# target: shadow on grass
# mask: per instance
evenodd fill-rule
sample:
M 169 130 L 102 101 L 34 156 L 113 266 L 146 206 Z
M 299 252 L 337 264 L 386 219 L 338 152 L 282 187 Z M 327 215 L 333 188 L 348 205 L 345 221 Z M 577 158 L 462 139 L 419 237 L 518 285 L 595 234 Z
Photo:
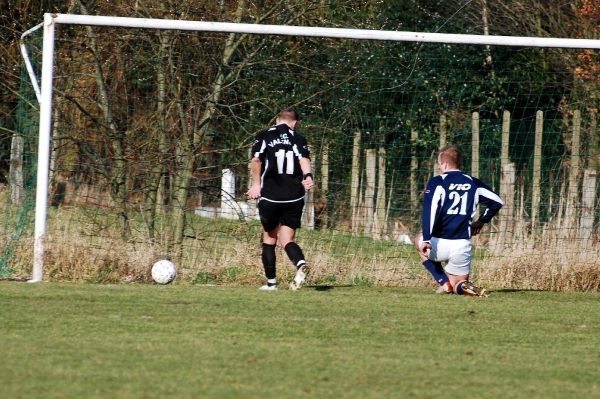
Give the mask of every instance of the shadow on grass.
M 524 289 L 510 288 L 506 288 L 504 289 L 499 289 L 489 290 L 489 293 L 495 292 L 496 293 L 515 293 L 519 292 L 523 293 L 532 292 L 546 292 L 546 290 L 534 289 Z
M 336 289 L 357 288 L 357 285 L 322 285 L 306 286 L 306 289 L 313 289 L 316 291 L 324 291 L 322 292 L 330 291 Z M 507 288 L 502 289 L 497 289 L 485 291 L 490 294 L 495 293 L 520 293 L 541 292 L 546 292 L 546 290 L 534 289 L 527 289 Z
M 17 282 L 28 282 L 30 279 L 30 277 L 21 277 L 17 276 L 17 277 L 4 278 L 0 278 L 0 281 Z
M 314 288 L 315 291 L 329 291 L 334 289 L 347 288 L 354 288 L 357 286 L 353 285 L 334 285 L 336 286 L 330 285 L 320 285 L 316 286 L 307 286 L 307 288 Z

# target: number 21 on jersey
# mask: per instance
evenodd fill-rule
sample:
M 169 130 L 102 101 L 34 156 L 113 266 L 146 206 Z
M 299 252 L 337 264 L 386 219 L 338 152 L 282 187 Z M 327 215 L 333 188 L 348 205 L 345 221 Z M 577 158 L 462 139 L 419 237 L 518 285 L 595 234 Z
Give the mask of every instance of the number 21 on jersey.
M 467 213 L 467 206 L 468 192 L 466 192 L 462 195 L 455 191 L 450 191 L 449 198 L 452 202 L 446 214 L 457 215 L 455 214 L 466 215 Z

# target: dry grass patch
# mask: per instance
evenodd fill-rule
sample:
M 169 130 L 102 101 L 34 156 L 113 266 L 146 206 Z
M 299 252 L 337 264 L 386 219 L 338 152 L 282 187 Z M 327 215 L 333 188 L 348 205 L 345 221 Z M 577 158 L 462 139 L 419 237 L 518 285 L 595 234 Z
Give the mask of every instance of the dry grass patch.
M 152 283 L 150 271 L 153 264 L 163 258 L 168 220 L 159 221 L 154 241 L 148 241 L 143 220 L 131 220 L 131 236 L 124 240 L 114 215 L 75 207 L 51 208 L 48 221 L 48 234 L 46 242 L 45 277 L 48 281 L 63 281 L 105 283 Z M 435 283 L 425 270 L 412 246 L 338 231 L 316 231 L 301 229 L 298 234 L 298 241 L 311 268 L 308 285 L 371 285 L 401 287 L 434 287 Z M 547 241 L 529 244 L 530 248 L 510 248 L 499 254 L 486 253 L 487 245 L 477 246 L 472 278 L 476 283 L 491 289 L 518 289 L 560 291 L 600 291 L 600 269 L 596 266 L 600 255 L 600 247 L 597 243 L 593 248 L 581 250 L 577 243 L 564 240 Z M 208 219 L 190 215 L 181 258 L 174 260 L 178 268 L 177 284 L 258 285 L 265 283 L 261 259 L 261 228 L 257 222 L 242 222 L 238 220 Z M 4 242 L 11 242 L 7 266 L 13 277 L 30 275 L 33 262 L 33 242 L 31 229 L 25 228 L 19 239 L 12 239 L 8 231 L 0 235 Z M 295 271 L 283 249 L 277 247 L 278 280 L 284 286 L 294 278 Z M 2 221 L 5 226 L 17 223 L 7 218 L 7 212 Z
M 570 248 L 566 247 L 561 250 L 536 249 L 532 250 L 511 252 L 510 256 L 494 257 L 487 257 L 477 269 L 477 276 L 482 285 L 505 289 L 519 289 L 557 291 L 600 291 L 600 269 L 597 264 L 600 254 L 597 250 L 580 251 L 576 248 Z

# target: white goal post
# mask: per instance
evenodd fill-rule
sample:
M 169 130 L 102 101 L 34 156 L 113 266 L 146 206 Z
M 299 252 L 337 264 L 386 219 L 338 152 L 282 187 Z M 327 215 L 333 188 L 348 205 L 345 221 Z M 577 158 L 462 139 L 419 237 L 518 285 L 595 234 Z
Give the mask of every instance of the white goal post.
M 132 28 L 163 29 L 268 35 L 305 36 L 347 39 L 460 44 L 503 46 L 572 48 L 587 49 L 600 49 L 600 40 L 584 39 L 549 38 L 427 33 L 376 30 L 329 28 L 213 22 L 115 17 L 45 13 L 43 23 L 29 30 L 22 35 L 22 53 L 40 104 L 39 139 L 35 215 L 33 268 L 31 282 L 42 282 L 44 274 L 44 264 L 49 174 L 52 114 L 54 52 L 55 32 L 56 24 L 64 24 Z M 41 84 L 39 88 L 23 40 L 27 35 L 43 26 L 43 47 L 41 77 Z

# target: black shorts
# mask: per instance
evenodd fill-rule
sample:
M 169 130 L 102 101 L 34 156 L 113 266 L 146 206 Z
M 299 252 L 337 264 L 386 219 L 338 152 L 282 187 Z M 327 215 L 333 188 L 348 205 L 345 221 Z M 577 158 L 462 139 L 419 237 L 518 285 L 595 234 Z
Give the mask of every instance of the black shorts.
M 273 202 L 263 199 L 259 200 L 257 206 L 261 223 L 265 231 L 268 232 L 272 231 L 280 225 L 284 225 L 294 229 L 300 228 L 303 209 L 305 202 L 303 198 L 296 201 L 290 202 Z

